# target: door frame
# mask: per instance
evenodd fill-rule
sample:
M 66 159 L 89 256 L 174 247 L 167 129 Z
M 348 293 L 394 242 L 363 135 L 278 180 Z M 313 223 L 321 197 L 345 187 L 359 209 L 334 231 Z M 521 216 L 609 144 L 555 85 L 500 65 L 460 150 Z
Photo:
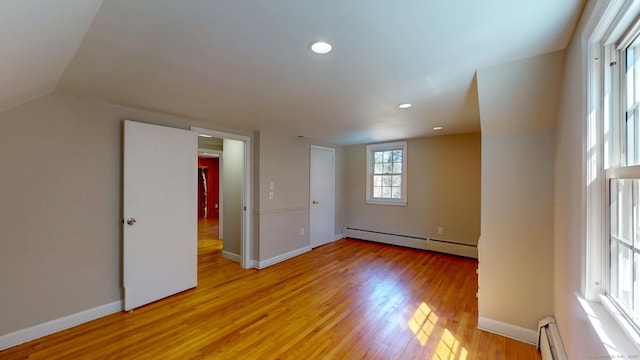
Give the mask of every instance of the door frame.
M 242 269 L 256 268 L 256 265 L 251 261 L 252 247 L 252 214 L 251 191 L 253 183 L 251 169 L 252 158 L 251 153 L 251 137 L 243 135 L 225 132 L 193 126 L 189 129 L 200 134 L 210 135 L 217 138 L 228 139 L 240 141 L 244 144 L 244 189 L 242 197 L 242 201 L 244 208 L 241 218 L 241 224 L 240 265 Z

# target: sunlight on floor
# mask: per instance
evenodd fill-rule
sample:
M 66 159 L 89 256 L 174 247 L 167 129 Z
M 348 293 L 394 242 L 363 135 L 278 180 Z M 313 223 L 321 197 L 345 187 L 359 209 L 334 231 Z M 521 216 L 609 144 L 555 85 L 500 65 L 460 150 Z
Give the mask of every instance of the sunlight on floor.
M 407 324 L 421 345 L 425 346 L 433 332 L 438 321 L 438 317 L 426 303 L 422 302 Z M 461 346 L 460 342 L 449 330 L 445 328 L 439 340 L 434 354 L 432 359 L 458 359 L 463 360 L 467 358 L 468 353 L 465 348 Z
M 432 312 L 428 305 L 422 302 L 409 321 L 408 325 L 414 334 L 421 345 L 425 345 L 433 330 L 438 319 L 434 312 Z
M 439 342 L 435 353 L 432 359 L 458 359 L 463 360 L 467 358 L 467 351 L 453 335 L 448 329 L 445 329 L 443 334 Z

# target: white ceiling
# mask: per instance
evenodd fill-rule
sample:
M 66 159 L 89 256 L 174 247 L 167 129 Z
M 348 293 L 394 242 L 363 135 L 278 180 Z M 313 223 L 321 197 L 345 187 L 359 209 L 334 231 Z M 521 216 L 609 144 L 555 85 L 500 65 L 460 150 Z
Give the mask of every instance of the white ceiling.
M 103 0 L 59 0 L 47 2 L 35 0 L 0 0 L 0 110 L 4 109 L 52 92 L 79 46 Z
M 343 144 L 361 143 L 480 130 L 475 70 L 566 48 L 583 5 L 583 0 L 547 0 L 525 1 L 501 0 L 315 1 L 289 0 L 267 1 L 199 0 L 104 0 L 98 12 L 99 0 L 59 0 L 53 3 L 34 0 L 0 0 L 0 109 L 55 90 L 60 92 L 205 120 L 226 128 L 242 130 L 267 130 Z M 333 43 L 333 51 L 326 55 L 311 54 L 308 44 L 319 38 Z M 397 109 L 398 103 L 411 102 L 413 107 L 406 110 Z M 438 124 L 446 128 L 436 134 L 431 128 Z

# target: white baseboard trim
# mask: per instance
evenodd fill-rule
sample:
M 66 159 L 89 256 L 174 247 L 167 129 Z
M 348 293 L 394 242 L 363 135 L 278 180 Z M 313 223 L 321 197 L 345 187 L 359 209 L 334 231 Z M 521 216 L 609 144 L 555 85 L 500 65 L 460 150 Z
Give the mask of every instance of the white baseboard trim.
M 336 236 L 335 234 L 334 241 L 340 240 L 346 237 L 342 234 L 337 234 Z
M 351 238 L 376 242 L 438 252 L 478 259 L 478 250 L 476 245 L 472 244 L 459 243 L 448 241 L 435 239 L 431 239 L 422 236 L 404 235 L 395 234 L 369 230 L 357 229 L 346 227 L 343 234 Z
M 401 246 L 425 250 L 427 240 L 428 239 L 414 236 L 399 235 L 359 229 L 345 228 L 343 233 L 348 237 L 363 240 Z
M 449 254 L 471 258 L 478 259 L 478 249 L 476 245 L 463 244 L 444 241 L 433 239 L 428 239 L 427 242 L 426 250 L 434 251 Z
M 233 253 L 226 251 L 223 250 L 222 253 L 222 257 L 239 263 L 241 262 L 241 256 L 238 254 Z
M 478 317 L 478 329 L 500 335 L 533 345 L 537 345 L 538 336 L 538 332 L 534 330 L 513 325 L 483 317 Z
M 307 252 L 311 251 L 311 246 L 306 246 L 274 257 L 261 261 L 259 261 L 258 265 L 258 269 L 261 269 L 289 259 Z
M 50 321 L 0 336 L 0 351 L 17 345 L 79 325 L 123 310 L 123 302 L 121 300 L 100 306 Z

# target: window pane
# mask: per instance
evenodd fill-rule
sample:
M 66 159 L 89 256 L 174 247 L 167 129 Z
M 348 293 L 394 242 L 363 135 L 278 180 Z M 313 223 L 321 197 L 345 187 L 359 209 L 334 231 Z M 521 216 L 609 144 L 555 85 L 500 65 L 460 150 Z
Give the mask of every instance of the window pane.
M 382 185 L 382 176 L 378 175 L 374 175 L 373 178 L 373 185 L 374 187 L 378 187 Z
M 610 232 L 611 236 L 618 238 L 620 237 L 619 232 L 620 232 L 618 224 L 619 224 L 619 213 L 618 215 L 619 202 L 618 201 L 619 197 L 618 180 L 614 179 L 610 181 Z
M 391 181 L 391 185 L 396 187 L 400 187 L 402 182 L 402 178 L 401 175 L 395 175 L 391 177 L 392 183 Z
M 638 165 L 638 159 L 637 155 L 638 149 L 636 138 L 637 120 L 634 109 L 632 109 L 627 112 L 626 131 L 626 146 L 627 150 L 626 163 L 627 166 Z
M 386 163 L 388 163 L 392 161 L 392 152 L 390 151 L 387 151 L 383 152 L 384 156 L 384 160 L 382 160 Z
M 398 163 L 393 163 L 392 173 L 397 174 L 403 173 L 402 172 L 402 163 L 400 162 Z
M 617 299 L 631 309 L 632 285 L 632 277 L 633 273 L 632 264 L 631 250 L 625 246 L 619 246 L 618 249 L 618 281 L 618 290 Z
M 386 175 L 382 176 L 381 175 L 382 182 L 382 186 L 389 186 L 391 185 L 391 181 L 390 176 Z
M 401 199 L 401 188 L 399 187 L 393 187 L 392 190 L 392 198 L 397 199 Z
M 632 179 L 632 190 L 633 198 L 632 202 L 633 210 L 632 230 L 632 234 L 634 241 L 633 245 L 636 250 L 640 249 L 640 213 L 639 209 L 640 201 L 640 179 Z
M 610 230 L 612 236 L 631 245 L 632 244 L 633 204 L 632 190 L 633 186 L 633 180 L 629 179 L 612 179 L 610 182 L 610 202 L 610 215 L 611 221 Z
M 640 279 L 640 254 L 634 252 L 634 262 L 633 291 L 634 291 L 633 295 L 633 299 L 634 305 L 633 303 L 634 320 L 640 319 L 640 283 L 639 285 Z
M 626 92 L 626 99 L 627 109 L 629 109 L 634 102 L 634 70 L 635 66 L 634 57 L 634 48 L 628 48 L 626 54 L 626 84 L 625 88 Z
M 394 162 L 402 162 L 402 150 L 395 150 L 393 151 L 394 155 Z
M 611 239 L 610 260 L 610 291 L 609 291 L 611 295 L 617 298 L 619 290 L 618 283 L 619 276 L 618 255 L 618 241 Z
M 639 65 L 640 57 L 635 56 L 637 48 L 629 48 L 626 52 L 626 69 L 624 90 L 626 94 L 626 101 L 624 111 L 626 114 L 625 135 L 626 147 L 626 166 L 636 165 L 640 164 L 640 131 L 638 109 L 640 93 L 638 90 L 639 83 L 638 79 L 640 72 L 636 71 Z
M 619 195 L 619 224 L 620 238 L 626 243 L 630 245 L 632 240 L 633 212 L 633 198 L 632 196 L 633 180 L 629 179 L 621 179 L 619 189 L 620 190 Z
M 377 186 L 373 188 L 373 197 L 376 198 L 381 198 L 382 196 L 382 188 L 378 186 Z

